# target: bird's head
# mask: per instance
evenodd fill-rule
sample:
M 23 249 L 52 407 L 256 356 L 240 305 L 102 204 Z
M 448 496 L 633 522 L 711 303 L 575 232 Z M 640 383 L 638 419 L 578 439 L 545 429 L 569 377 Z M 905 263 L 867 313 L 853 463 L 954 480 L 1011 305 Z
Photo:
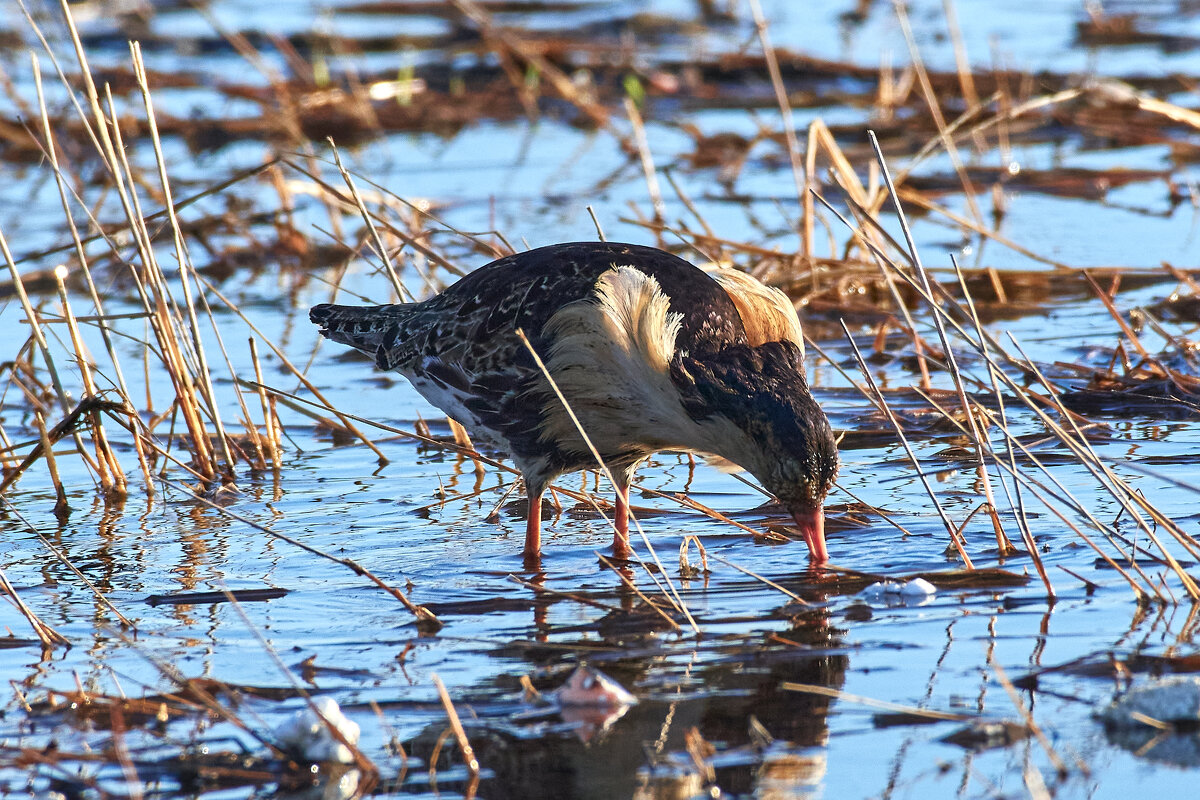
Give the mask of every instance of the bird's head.
M 736 345 L 715 353 L 681 357 L 673 366 L 673 377 L 689 414 L 710 435 L 700 449 L 707 449 L 747 470 L 786 506 L 804 535 L 813 561 L 820 563 L 829 560 L 824 537 L 823 502 L 836 477 L 838 465 L 836 442 L 827 418 L 809 391 L 803 368 L 803 354 L 795 343 L 784 341 L 753 346 Z

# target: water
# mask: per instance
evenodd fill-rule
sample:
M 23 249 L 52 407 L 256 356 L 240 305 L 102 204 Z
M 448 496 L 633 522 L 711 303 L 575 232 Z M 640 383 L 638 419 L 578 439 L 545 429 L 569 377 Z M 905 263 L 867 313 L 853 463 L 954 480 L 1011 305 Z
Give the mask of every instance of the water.
M 371 433 L 388 461 L 285 408 L 286 446 L 277 473 L 239 470 L 236 489 L 213 495 L 221 507 L 327 555 L 305 550 L 188 497 L 179 469 L 147 500 L 130 451 L 120 453 L 135 488 L 122 507 L 106 507 L 76 455 L 59 458 L 73 513 L 57 522 L 46 468 L 39 461 L 6 496 L 137 628 L 132 633 L 12 514 L 5 515 L 0 563 L 24 602 L 73 644 L 48 652 L 30 645 L 0 649 L 0 666 L 15 688 L 3 721 L 5 790 L 41 794 L 80 769 L 103 789 L 124 791 L 117 759 L 35 766 L 14 748 L 101 753 L 121 740 L 143 776 L 190 745 L 263 754 L 263 745 L 241 728 L 192 708 L 163 726 L 137 725 L 115 738 L 110 715 L 85 723 L 68 711 L 23 707 L 53 691 L 136 697 L 174 690 L 173 675 L 284 690 L 288 700 L 249 696 L 235 709 L 251 730 L 265 735 L 301 705 L 293 686 L 333 696 L 362 728 L 361 746 L 392 793 L 529 797 L 688 797 L 704 783 L 686 749 L 692 727 L 714 747 L 715 782 L 726 795 L 811 798 L 1036 796 L 1040 780 L 1059 798 L 1107 798 L 1191 789 L 1194 772 L 1114 744 L 1091 715 L 1110 700 L 1120 681 L 1063 670 L 1019 694 L 1054 754 L 1035 739 L 975 754 L 941 740 L 964 723 L 883 725 L 855 696 L 908 706 L 1021 721 L 1003 681 L 1081 659 L 1195 655 L 1193 605 L 1139 606 L 1125 581 L 1027 492 L 1032 529 L 1059 598 L 1051 603 L 1035 575 L 1024 587 L 942 589 L 925 604 L 868 604 L 855 596 L 862 584 L 808 572 L 801 544 L 770 544 L 657 496 L 633 494 L 644 531 L 699 629 L 672 629 L 596 557 L 612 539 L 600 515 L 563 496 L 564 511 L 547 519 L 544 576 L 525 573 L 519 554 L 525 525 L 519 492 L 500 504 L 512 476 L 384 432 Z M 460 231 L 498 231 L 517 247 L 595 237 L 589 204 L 611 240 L 652 241 L 629 207 L 650 213 L 646 182 L 612 135 L 522 118 L 480 121 L 452 134 L 391 134 L 341 152 L 363 191 L 368 178 L 407 199 L 429 201 L 438 219 Z M 1166 180 L 1146 179 L 1111 191 L 1105 202 L 1011 191 L 1000 233 L 1039 254 L 1079 267 L 1194 267 L 1196 212 L 1188 201 L 1170 209 Z M 411 431 L 424 418 L 439 436 L 449 428 L 409 387 L 320 342 L 304 310 L 329 298 L 333 271 L 296 269 L 263 257 L 213 280 L 340 410 Z M 677 125 L 692 120 L 705 134 L 779 127 L 772 109 L 688 108 L 663 100 L 646 125 L 651 148 L 721 238 L 794 249 L 795 187 L 776 146 L 757 144 L 736 182 L 734 203 L 708 171 L 685 166 L 693 142 Z M 871 512 L 859 528 L 832 509 L 828 546 L 842 568 L 900 576 L 957 569 L 944 528 L 903 449 L 890 434 L 844 448 L 840 486 L 891 514 L 907 536 Z M 999 13 L 991 3 L 959 2 L 958 14 L 972 63 L 1126 77 L 1200 73 L 1195 48 L 1168 53 L 1151 46 L 1085 49 L 1074 43 L 1077 3 L 1023 3 Z M 1131 460 L 1199 486 L 1194 419 L 1118 418 L 1097 448 L 1165 513 L 1195 533 L 1194 493 L 1119 464 Z M 776 46 L 873 66 L 885 50 L 896 64 L 908 61 L 894 14 L 880 5 L 857 27 L 840 21 L 854 4 L 766 4 Z M 989 324 L 995 336 L 1011 330 L 1034 360 L 1107 366 L 1121 330 L 1101 305 L 1081 292 Z M 155 92 L 159 114 L 248 117 L 255 107 L 214 90 L 221 81 L 265 82 L 228 48 L 147 47 L 151 67 L 199 75 L 198 87 Z M 233 1 L 212 3 L 210 12 L 226 26 L 257 32 L 431 35 L 448 29 L 437 17 L 357 16 L 301 2 L 282 10 Z M 641 700 L 607 728 L 580 726 L 521 697 L 520 677 L 550 691 L 581 661 L 605 670 Z M 67 241 L 53 180 L 36 164 L 10 164 L 0 226 L 18 256 Z M 1196 183 L 1195 165 L 1172 159 L 1168 142 L 1107 150 L 1073 135 L 1062 141 L 1018 144 L 1008 158 L 1028 167 L 1165 169 L 1179 187 Z M 762 496 L 733 477 L 665 453 L 638 473 L 643 488 L 682 493 L 751 527 L 763 527 Z M 946 454 L 963 440 L 917 418 L 911 443 L 941 505 L 957 525 L 982 503 L 972 465 Z M 203 199 L 185 215 L 228 214 L 227 228 L 188 245 L 197 264 L 272 230 L 245 212 L 278 209 L 280 197 L 268 182 L 244 181 L 230 194 Z M 164 142 L 176 197 L 193 194 L 275 151 L 253 139 L 197 154 L 173 136 Z M 921 216 L 913 228 L 926 263 L 946 269 L 952 251 L 967 265 L 1046 270 L 1042 263 Z M 813 383 L 837 430 L 889 430 L 863 397 L 829 365 L 812 363 Z M 456 747 L 446 745 L 432 786 L 428 761 L 446 722 L 432 679 L 445 681 L 485 771 L 478 789 L 470 789 Z M 1060 444 L 1039 449 L 1057 479 L 1104 523 L 1121 515 L 1112 497 Z M 748 24 L 666 37 L 643 50 L 652 59 L 734 51 L 753 37 Z M 921 2 L 910 11 L 925 61 L 934 69 L 953 65 L 940 3 Z M 622 3 L 599 3 L 572 12 L 516 14 L 503 19 L 541 29 L 602 23 L 629 12 Z M 1029 557 L 998 559 L 990 523 L 977 514 L 964 529 L 974 565 L 1034 574 Z M 225 589 L 286 589 L 287 595 L 264 602 L 150 605 L 148 596 Z M 108 13 L 80 22 L 94 66 L 127 64 Z M 216 36 L 195 11 L 165 9 L 149 18 L 149 31 L 167 41 Z M 337 559 L 349 559 L 439 615 L 446 627 L 423 637 L 400 602 Z M 388 300 L 388 285 L 371 258 L 351 260 L 340 296 Z M 330 217 L 290 170 L 297 229 L 326 244 Z M 218 307 L 218 328 L 240 377 L 251 375 L 243 320 Z M 24 397 L 11 385 L 2 398 L 4 431 L 17 443 L 36 437 Z M 201 328 L 227 423 L 241 414 L 211 326 Z M 815 119 L 869 125 L 866 112 L 834 102 L 796 109 L 798 126 Z M 684 579 L 676 566 L 682 536 L 704 541 L 712 574 Z M 123 339 L 117 348 L 134 397 L 145 397 L 140 345 Z M 12 359 L 28 333 L 18 303 L 7 299 L 0 315 Z M 1175 289 L 1170 281 L 1120 290 L 1122 310 L 1152 304 Z M 1152 29 L 1198 37 L 1197 16 L 1168 5 Z M 261 344 L 266 384 L 310 396 Z M 331 57 L 330 64 L 396 71 L 395 52 Z M 910 362 L 895 361 L 872 368 L 889 391 L 915 383 Z M 127 283 L 105 278 L 107 313 L 138 310 Z M 21 98 L 32 98 L 28 62 L 14 49 L 5 58 Z M 215 787 L 181 785 L 172 770 L 147 792 L 192 797 Z M 466 268 L 485 262 L 449 233 L 432 237 Z M 820 344 L 857 379 L 849 347 L 831 328 Z M 1032 413 L 1014 404 L 1009 421 L 1019 437 L 1043 432 Z M 155 372 L 148 385 L 156 413 L 167 410 L 172 391 Z M 263 796 L 269 780 L 210 791 L 220 797 Z M 26 638 L 29 626 L 10 603 L 0 609 L 0 624 Z M 55 351 L 75 396 L 81 392 L 57 325 Z M 692 4 L 662 1 L 651 10 L 670 19 L 691 18 Z M 663 601 L 648 572 L 629 572 L 638 591 Z M 838 700 L 789 689 L 789 682 L 844 691 Z M 666 186 L 667 220 L 692 218 Z M 1006 163 L 996 148 L 966 156 L 984 167 Z M 88 328 L 89 346 L 111 379 L 99 337 Z M 808 605 L 727 565 L 727 561 L 767 578 Z M 1147 328 L 1142 343 L 1157 354 L 1167 341 Z M 406 285 L 425 292 L 420 274 L 404 261 Z M 102 220 L 119 218 L 111 195 L 99 201 Z M 593 479 L 567 475 L 559 486 L 595 488 Z M 921 174 L 949 173 L 948 159 L 934 158 Z M 910 394 L 889 399 L 906 411 L 924 407 Z M 1195 326 L 1169 322 L 1166 332 L 1186 339 Z M 985 379 L 983 367 L 963 351 L 964 368 Z M 148 146 L 136 145 L 135 162 L 153 164 Z M 937 200 L 965 214 L 961 194 Z M 142 322 L 122 323 L 129 336 L 145 337 Z M 435 50 L 398 59 L 445 60 Z M 860 345 L 869 347 L 875 329 L 862 326 Z M 55 260 L 21 263 L 27 275 Z M 360 223 L 342 216 L 349 242 Z M 1099 585 L 1093 593 L 1061 566 Z M 846 237 L 832 221 L 837 252 Z

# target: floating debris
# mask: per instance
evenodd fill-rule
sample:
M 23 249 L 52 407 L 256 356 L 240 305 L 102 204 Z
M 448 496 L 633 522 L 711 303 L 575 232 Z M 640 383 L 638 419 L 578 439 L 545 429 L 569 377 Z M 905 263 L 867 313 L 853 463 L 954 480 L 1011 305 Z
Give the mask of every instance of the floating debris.
M 278 726 L 275 731 L 276 744 L 293 756 L 309 762 L 332 762 L 351 765 L 357 761 L 352 748 L 357 744 L 360 733 L 359 725 L 345 716 L 336 701 L 331 696 L 313 698 L 311 705 L 298 711 Z M 338 731 L 336 737 L 332 730 Z
M 636 704 L 638 699 L 616 682 L 598 670 L 582 664 L 568 678 L 564 685 L 551 694 L 560 707 L 611 708 Z
M 893 581 L 889 580 L 874 583 L 863 589 L 859 596 L 868 602 L 882 602 L 889 605 L 904 605 L 914 602 L 919 605 L 929 601 L 938 589 L 931 583 L 923 578 L 918 577 L 908 581 Z
M 561 717 L 567 723 L 575 726 L 575 731 L 582 742 L 587 743 L 610 727 L 639 701 L 619 684 L 601 672 L 585 665 L 580 665 L 560 688 L 549 694 L 550 699 L 558 705 Z
M 232 601 L 241 602 L 257 602 L 280 598 L 288 595 L 288 590 L 279 588 L 257 589 L 203 592 L 187 592 L 164 594 L 153 594 L 147 597 L 145 602 L 152 606 L 161 605 L 206 605 Z

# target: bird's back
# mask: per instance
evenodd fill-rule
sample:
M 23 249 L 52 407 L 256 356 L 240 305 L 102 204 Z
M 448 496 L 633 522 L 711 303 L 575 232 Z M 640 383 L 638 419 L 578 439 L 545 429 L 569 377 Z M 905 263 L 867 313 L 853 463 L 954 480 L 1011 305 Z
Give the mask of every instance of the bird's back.
M 310 316 L 328 338 L 374 356 L 378 368 L 411 374 L 414 369 L 433 362 L 453 365 L 471 377 L 519 365 L 534 366 L 515 332 L 522 329 L 539 350 L 548 345 L 541 334 L 549 319 L 566 304 L 592 297 L 599 276 L 616 266 L 632 266 L 656 280 L 670 302 L 670 310 L 682 317 L 677 347 L 692 352 L 705 352 L 743 341 L 746 335 L 737 309 L 719 283 L 701 270 L 682 259 L 651 247 L 622 243 L 584 242 L 548 246 L 502 258 L 479 268 L 434 297 L 419 303 L 363 307 L 322 304 L 311 309 Z

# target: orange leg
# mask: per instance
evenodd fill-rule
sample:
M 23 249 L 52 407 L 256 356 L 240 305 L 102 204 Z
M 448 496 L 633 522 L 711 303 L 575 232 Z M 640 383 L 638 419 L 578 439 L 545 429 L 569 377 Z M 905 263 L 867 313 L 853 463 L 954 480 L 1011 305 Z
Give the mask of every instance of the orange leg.
M 526 562 L 537 561 L 540 557 L 541 509 L 541 501 L 544 488 L 538 487 L 527 487 L 528 501 L 527 521 L 525 543 L 523 553 Z
M 614 522 L 615 530 L 613 544 L 613 554 L 615 558 L 629 560 L 633 554 L 629 544 L 629 506 L 628 501 L 629 479 L 618 480 L 615 487 L 616 491 L 614 515 Z

